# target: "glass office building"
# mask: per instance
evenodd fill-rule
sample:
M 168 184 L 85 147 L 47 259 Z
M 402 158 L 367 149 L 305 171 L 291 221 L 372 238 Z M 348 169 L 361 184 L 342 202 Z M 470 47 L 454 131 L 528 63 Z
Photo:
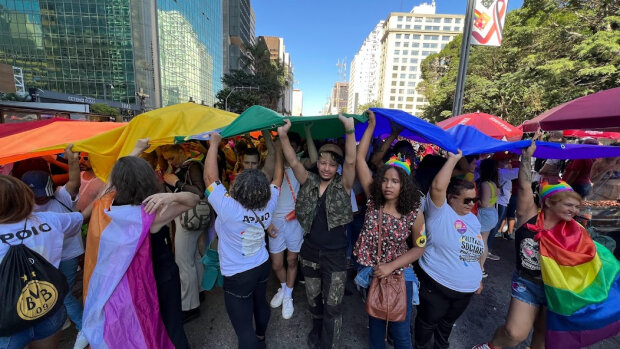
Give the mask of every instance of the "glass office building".
M 198 103 L 203 102 L 211 107 L 215 102 L 215 95 L 223 87 L 221 82 L 223 65 L 222 37 L 223 33 L 222 20 L 222 1 L 189 0 L 191 1 L 160 0 L 157 4 L 157 13 L 158 23 L 162 105 L 168 105 L 185 102 L 191 99 Z
M 181 0 L 0 0 L 0 62 L 22 68 L 27 87 L 97 98 L 136 104 L 135 93 L 141 89 L 150 96 L 146 106 L 153 108 L 192 100 L 212 105 L 215 101 L 215 95 L 221 88 L 222 66 L 222 5 L 220 1 Z
M 98 98 L 103 98 L 106 93 L 108 98 L 127 103 L 135 103 L 135 84 L 129 0 L 108 0 L 92 1 L 70 0 L 0 0 L 0 62 L 22 67 L 27 87 L 34 87 L 42 89 Z

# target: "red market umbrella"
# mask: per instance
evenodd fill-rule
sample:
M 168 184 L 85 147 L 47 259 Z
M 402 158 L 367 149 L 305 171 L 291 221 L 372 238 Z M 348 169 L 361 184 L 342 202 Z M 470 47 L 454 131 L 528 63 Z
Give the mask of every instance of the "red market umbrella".
M 618 101 L 620 100 L 620 87 L 602 91 L 578 98 L 555 107 L 541 114 L 533 119 L 526 121 L 522 124 L 524 132 L 536 132 L 538 128 L 547 131 L 573 129 L 604 129 L 607 131 L 620 130 L 620 105 Z
M 598 139 L 602 138 L 607 139 L 616 139 L 614 140 L 620 139 L 620 132 L 610 132 L 590 130 L 564 130 L 563 133 L 565 137 L 575 137 L 579 138 L 590 137 Z
M 481 132 L 493 138 L 502 140 L 515 141 L 520 140 L 523 134 L 523 131 L 498 117 L 489 114 L 478 112 L 451 117 L 436 124 L 444 130 L 446 130 L 458 125 L 466 125 L 471 126 L 477 129 Z

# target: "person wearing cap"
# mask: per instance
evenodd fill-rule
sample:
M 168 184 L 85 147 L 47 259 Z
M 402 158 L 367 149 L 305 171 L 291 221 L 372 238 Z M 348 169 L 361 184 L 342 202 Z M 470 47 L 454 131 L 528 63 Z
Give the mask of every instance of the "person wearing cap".
M 78 195 L 81 181 L 79 159 L 79 153 L 72 153 L 72 144 L 69 144 L 65 150 L 65 158 L 68 162 L 69 174 L 69 181 L 59 188 L 55 188 L 49 171 L 37 170 L 27 171 L 21 176 L 21 180 L 34 192 L 35 201 L 34 212 L 47 212 L 64 213 L 77 212 L 76 205 L 78 201 Z M 59 268 L 65 276 L 69 285 L 71 290 L 75 282 L 78 266 L 78 259 L 84 252 L 83 240 L 80 231 L 82 226 L 72 226 L 77 231 L 66 234 L 63 244 L 61 262 Z M 78 331 L 81 329 L 83 308 L 81 302 L 76 299 L 72 292 L 69 292 L 64 300 L 69 318 L 75 325 Z M 68 327 L 71 323 L 67 322 L 63 328 Z
M 536 148 L 535 137 L 528 148 L 523 149 L 518 178 L 519 194 L 517 201 L 517 228 L 515 233 L 516 269 L 512 277 L 512 297 L 505 324 L 497 329 L 492 340 L 487 343 L 476 345 L 473 349 L 493 349 L 505 347 L 515 347 L 529 336 L 530 331 L 534 328 L 531 344 L 532 349 L 545 348 L 546 316 L 546 309 L 547 303 L 542 276 L 540 260 L 539 243 L 536 238 L 539 228 L 550 230 L 561 224 L 572 222 L 579 209 L 582 198 L 564 181 L 553 183 L 543 182 L 539 192 L 542 209 L 539 211 L 533 197 L 532 184 L 532 169 L 531 158 Z
M 285 119 L 285 125 L 278 128 L 280 138 L 284 155 L 300 185 L 295 207 L 295 214 L 306 235 L 300 251 L 303 275 L 305 279 L 306 293 L 313 321 L 313 327 L 307 339 L 308 347 L 334 348 L 339 347 L 342 322 L 342 304 L 346 281 L 346 254 L 347 248 L 346 225 L 352 221 L 351 191 L 355 178 L 356 148 L 354 132 L 354 119 L 345 117 L 340 112 L 339 119 L 343 123 L 346 135 L 345 152 L 335 144 L 325 144 L 319 149 L 317 162 L 318 174 L 308 172 L 297 158 L 288 138 L 291 122 Z M 340 164 L 342 165 L 342 175 L 336 173 Z

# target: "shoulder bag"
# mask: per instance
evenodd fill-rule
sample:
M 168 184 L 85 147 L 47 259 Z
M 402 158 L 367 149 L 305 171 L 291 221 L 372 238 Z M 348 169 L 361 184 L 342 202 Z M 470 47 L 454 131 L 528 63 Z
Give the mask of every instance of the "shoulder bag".
M 201 199 L 195 207 L 189 210 L 182 213 L 180 219 L 181 225 L 184 229 L 189 230 L 204 230 L 208 228 L 211 222 L 211 208 L 206 197 Z M 185 174 L 184 182 L 186 185 L 188 181 L 190 185 L 193 185 L 190 174 L 189 176 L 190 170 L 191 165 L 190 163 Z M 201 166 L 203 164 L 198 162 Z
M 386 320 L 386 328 L 388 322 L 400 322 L 405 321 L 407 313 L 407 301 L 406 286 L 403 274 L 393 274 L 381 279 L 373 277 L 368 293 L 366 304 L 366 310 L 369 315 L 376 318 Z M 382 253 L 382 243 L 383 239 L 382 226 L 382 214 L 383 208 L 380 208 L 378 219 L 379 232 L 377 262 L 379 266 Z

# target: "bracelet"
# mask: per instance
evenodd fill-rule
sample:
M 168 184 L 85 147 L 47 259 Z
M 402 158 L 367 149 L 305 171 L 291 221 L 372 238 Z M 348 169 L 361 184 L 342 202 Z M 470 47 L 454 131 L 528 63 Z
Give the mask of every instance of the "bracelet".
M 353 134 L 355 131 L 355 129 L 351 129 L 349 130 L 345 130 L 345 134 Z

